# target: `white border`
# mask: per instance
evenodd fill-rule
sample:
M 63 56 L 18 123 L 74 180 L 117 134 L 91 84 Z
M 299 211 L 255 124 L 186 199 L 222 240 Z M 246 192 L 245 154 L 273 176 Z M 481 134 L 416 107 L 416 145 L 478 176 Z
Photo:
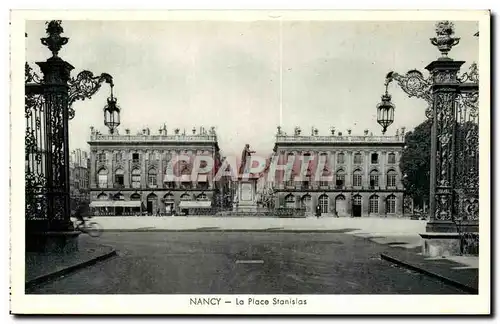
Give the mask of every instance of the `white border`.
M 481 77 L 480 120 L 480 197 L 481 215 L 480 228 L 481 236 L 479 296 L 414 295 L 299 295 L 309 301 L 307 307 L 269 307 L 263 308 L 236 306 L 232 303 L 215 308 L 189 306 L 189 295 L 30 295 L 24 295 L 24 217 L 18 217 L 24 214 L 24 172 L 23 149 L 11 150 L 11 239 L 12 245 L 11 260 L 11 311 L 16 313 L 75 314 L 82 312 L 97 314 L 367 314 L 485 314 L 490 312 L 490 194 L 489 190 L 490 168 L 489 154 L 490 114 L 490 47 L 489 12 L 484 11 L 279 11 L 168 11 L 107 11 L 12 11 L 11 16 L 11 148 L 22 148 L 24 144 L 23 109 L 13 108 L 24 106 L 22 72 L 24 68 L 24 38 L 25 20 L 48 20 L 52 19 L 75 20 L 85 19 L 98 20 L 236 20 L 247 21 L 261 19 L 271 19 L 268 15 L 282 15 L 283 19 L 306 20 L 428 20 L 432 23 L 437 20 L 480 20 L 480 73 Z

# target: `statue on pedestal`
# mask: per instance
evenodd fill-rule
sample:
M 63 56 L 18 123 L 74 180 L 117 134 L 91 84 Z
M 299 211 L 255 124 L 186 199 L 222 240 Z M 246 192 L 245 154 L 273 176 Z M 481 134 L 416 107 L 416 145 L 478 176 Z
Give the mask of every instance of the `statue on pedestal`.
M 251 154 L 256 152 L 251 150 L 250 149 L 250 145 L 248 144 L 246 144 L 242 152 L 241 162 L 240 167 L 239 173 L 242 174 L 248 172 L 250 165 L 247 165 L 247 164 L 250 160 Z

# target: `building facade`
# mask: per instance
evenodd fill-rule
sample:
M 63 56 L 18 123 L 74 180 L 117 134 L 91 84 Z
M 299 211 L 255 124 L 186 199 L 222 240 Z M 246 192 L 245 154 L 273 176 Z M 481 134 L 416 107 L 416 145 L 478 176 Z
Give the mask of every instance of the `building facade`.
M 363 136 L 351 136 L 351 132 L 346 136 L 332 131 L 330 136 L 319 136 L 317 130 L 313 130 L 310 136 L 302 135 L 300 129 L 296 128 L 293 135 L 287 135 L 279 129 L 276 138 L 274 153 L 280 164 L 288 164 L 289 171 L 275 171 L 275 180 L 267 183 L 274 191 L 275 207 L 305 208 L 308 214 L 315 213 L 318 206 L 322 215 L 362 217 L 373 216 L 396 217 L 403 215 L 403 195 L 404 191 L 399 163 L 404 145 L 404 128 L 394 136 L 374 136 L 365 131 Z M 302 173 L 300 180 L 295 179 Z M 302 163 L 308 163 L 303 168 Z
M 208 131 L 203 128 L 193 129 L 191 134 L 181 133 L 179 129 L 175 130 L 173 134 L 168 134 L 165 125 L 154 136 L 148 128 L 142 130 L 135 135 L 130 134 L 128 129 L 124 135 L 116 134 L 101 134 L 92 128 L 89 142 L 90 148 L 90 166 L 91 212 L 95 215 L 150 215 L 189 214 L 191 209 L 199 209 L 210 208 L 215 200 L 213 195 L 220 190 L 220 185 L 213 180 L 220 162 L 219 148 L 215 131 L 213 127 Z M 210 156 L 215 162 L 211 172 L 200 174 L 193 181 L 191 174 L 195 155 L 203 155 Z M 177 163 L 173 167 L 172 158 L 179 155 L 190 156 L 189 162 Z M 178 175 L 172 178 L 172 174 Z
M 71 210 L 76 210 L 76 205 L 80 203 L 84 204 L 88 204 L 90 201 L 90 162 L 88 153 L 80 149 L 76 149 L 71 152 L 69 157 L 70 183 Z

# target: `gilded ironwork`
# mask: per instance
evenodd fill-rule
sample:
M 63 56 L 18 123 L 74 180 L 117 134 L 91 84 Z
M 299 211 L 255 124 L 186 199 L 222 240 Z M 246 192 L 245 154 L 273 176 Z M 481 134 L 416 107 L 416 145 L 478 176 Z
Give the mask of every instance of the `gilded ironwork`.
M 432 117 L 433 97 L 431 91 L 432 82 L 432 78 L 425 78 L 421 72 L 415 69 L 408 71 L 404 76 L 394 71 L 390 72 L 386 75 L 386 85 L 392 82 L 392 81 L 396 81 L 398 85 L 410 98 L 413 97 L 424 99 L 428 103 L 428 107 L 425 112 L 427 118 L 431 119 Z
M 431 186 L 434 190 L 431 194 L 433 198 L 428 229 L 433 230 L 433 224 L 436 220 L 440 224 L 449 223 L 456 226 L 456 230 L 460 234 L 462 253 L 477 253 L 479 237 L 477 231 L 479 216 L 479 92 L 478 84 L 479 80 L 478 67 L 476 63 L 471 64 L 467 72 L 459 75 L 459 71 L 463 62 L 453 60 L 447 57 L 452 48 L 459 43 L 460 38 L 454 37 L 454 25 L 447 20 L 436 24 L 436 37 L 430 39 L 432 44 L 442 53 L 442 57 L 428 65 L 426 69 L 430 71 L 430 78 L 425 78 L 418 70 L 412 70 L 403 76 L 391 71 L 386 77 L 386 84 L 395 80 L 401 89 L 410 97 L 423 98 L 429 105 L 426 111 L 426 116 L 433 119 L 433 128 L 432 132 L 433 148 L 431 155 Z
M 33 70 L 27 62 L 25 62 L 25 83 L 33 83 L 40 84 L 41 82 L 41 80 L 37 73 Z
M 96 76 L 90 71 L 84 70 L 77 74 L 76 78 L 72 78 L 69 82 L 69 93 L 70 119 L 74 118 L 74 109 L 70 106 L 77 100 L 81 100 L 90 99 L 100 88 L 103 82 L 113 85 L 113 81 L 112 76 L 106 73 Z
M 70 212 L 69 147 L 68 128 L 68 120 L 74 116 L 74 112 L 70 106 L 75 100 L 89 98 L 98 90 L 101 83 L 105 81 L 111 83 L 111 76 L 104 74 L 95 78 L 91 72 L 85 71 L 70 81 L 70 73 L 73 68 L 70 64 L 58 57 L 59 50 L 68 42 L 68 37 L 62 37 L 63 29 L 60 21 L 55 20 L 46 23 L 47 37 L 41 38 L 42 44 L 48 47 L 52 54 L 50 58 L 44 62 L 37 62 L 43 75 L 43 79 L 37 75 L 26 61 L 25 66 L 25 117 L 26 121 L 25 140 L 25 215 L 27 230 L 31 231 L 64 230 L 71 229 Z

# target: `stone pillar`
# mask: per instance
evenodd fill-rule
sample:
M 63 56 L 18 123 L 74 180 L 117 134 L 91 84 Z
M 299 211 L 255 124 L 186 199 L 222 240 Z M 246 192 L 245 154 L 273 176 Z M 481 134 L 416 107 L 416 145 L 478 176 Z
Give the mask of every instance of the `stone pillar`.
M 382 151 L 381 154 L 379 162 L 380 164 L 380 174 L 379 185 L 381 189 L 386 189 L 387 185 L 386 174 L 387 170 L 388 158 L 388 152 L 386 151 Z
M 143 189 L 147 188 L 147 172 L 146 165 L 147 155 L 147 151 L 145 150 L 139 150 L 141 165 L 141 189 Z
M 96 166 L 96 157 L 97 151 L 94 149 L 93 148 L 90 152 L 90 176 L 89 174 L 90 180 L 90 187 L 93 189 L 97 187 L 96 182 L 97 173 Z
M 369 187 L 369 171 L 371 160 L 369 151 L 365 151 L 364 157 L 363 160 L 363 166 L 364 172 L 362 182 L 362 187 L 365 189 Z
M 108 172 L 107 182 L 108 184 L 108 188 L 113 188 L 114 180 L 113 160 L 114 156 L 114 151 L 110 150 L 112 151 L 105 151 L 106 157 L 106 168 Z
M 126 150 L 128 151 L 122 151 L 122 157 L 124 160 L 124 164 L 123 162 L 124 168 L 124 187 L 126 188 L 130 188 L 131 171 L 130 169 L 131 157 L 132 159 L 130 150 Z
M 353 160 L 353 152 L 351 151 L 346 151 L 345 154 L 345 160 L 346 170 L 345 177 L 346 175 L 345 182 L 345 187 L 347 188 L 351 188 L 352 186 L 352 180 Z

